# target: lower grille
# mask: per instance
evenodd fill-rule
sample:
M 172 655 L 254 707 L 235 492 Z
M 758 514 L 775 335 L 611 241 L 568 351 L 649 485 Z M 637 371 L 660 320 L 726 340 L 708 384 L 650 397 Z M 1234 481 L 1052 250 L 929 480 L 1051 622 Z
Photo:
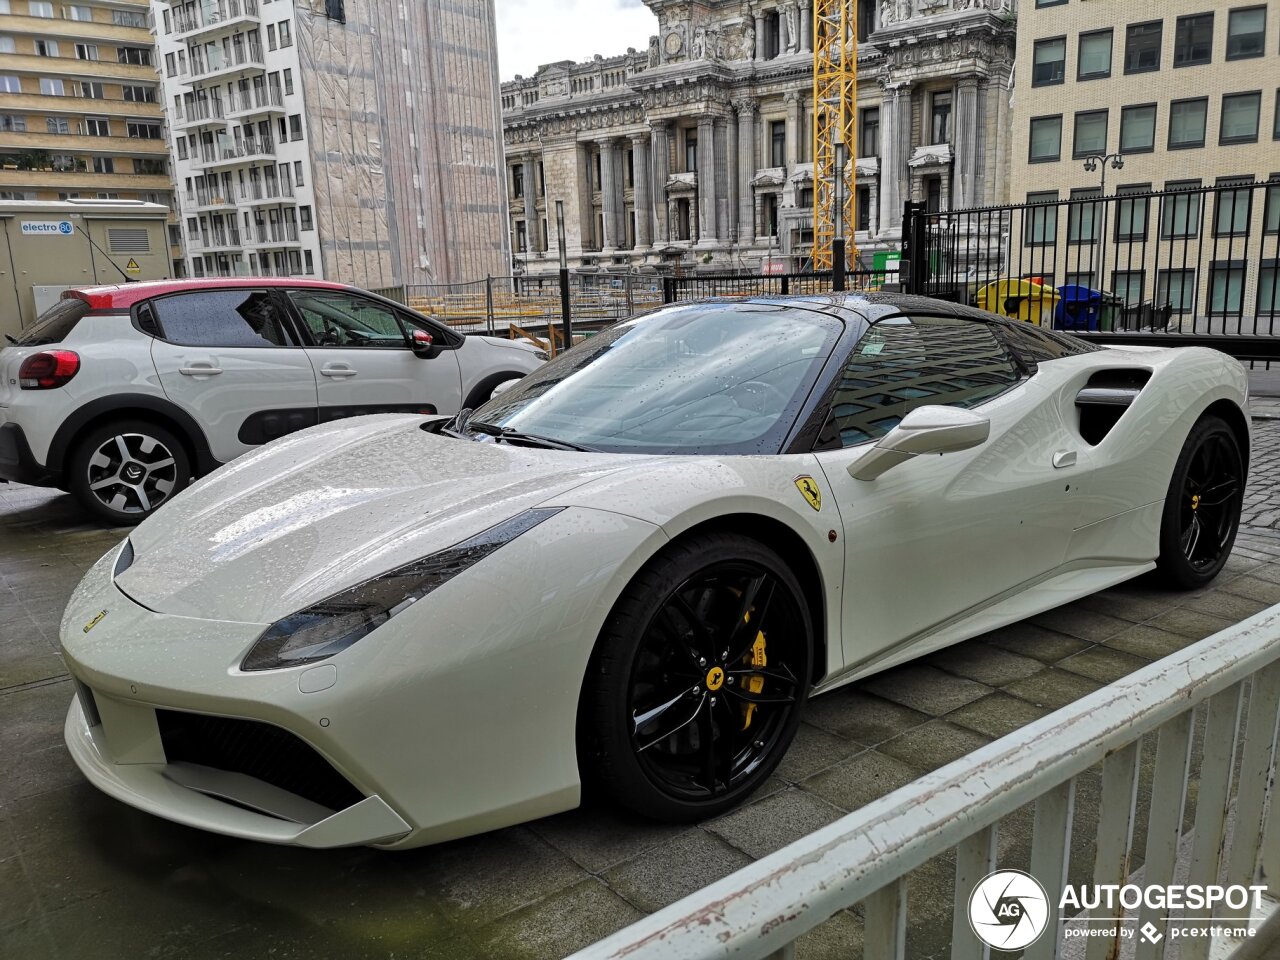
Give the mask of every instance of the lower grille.
M 306 742 L 288 731 L 257 721 L 209 716 L 157 709 L 156 716 L 166 757 L 169 762 L 183 761 L 255 778 L 335 811 L 341 810 L 365 799 L 363 795 Z

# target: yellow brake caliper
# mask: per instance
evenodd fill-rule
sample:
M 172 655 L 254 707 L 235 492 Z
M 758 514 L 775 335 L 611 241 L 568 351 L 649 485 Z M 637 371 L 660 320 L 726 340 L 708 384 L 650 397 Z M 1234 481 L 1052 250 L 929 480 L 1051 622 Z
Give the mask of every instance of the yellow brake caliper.
M 757 668 L 763 668 L 767 665 L 766 648 L 766 639 L 763 631 L 758 631 L 750 652 L 750 665 Z M 744 686 L 750 693 L 759 694 L 763 690 L 765 678 L 760 675 L 749 675 L 744 682 Z M 757 705 L 753 703 L 746 703 L 743 730 L 748 729 L 752 722 L 754 713 Z

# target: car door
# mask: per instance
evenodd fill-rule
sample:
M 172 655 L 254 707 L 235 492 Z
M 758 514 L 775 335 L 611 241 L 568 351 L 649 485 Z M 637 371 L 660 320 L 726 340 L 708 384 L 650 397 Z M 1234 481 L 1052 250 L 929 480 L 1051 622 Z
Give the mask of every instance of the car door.
M 175 294 L 150 300 L 139 307 L 139 323 L 154 336 L 150 353 L 166 397 L 191 415 L 204 429 L 214 458 L 225 463 L 255 446 L 316 422 L 317 387 L 312 365 L 286 318 L 285 305 L 267 288 L 213 288 Z
M 320 417 L 322 421 L 363 414 L 393 412 L 456 413 L 461 403 L 461 377 L 455 349 L 443 349 L 428 358 L 417 355 L 410 346 L 411 320 L 391 306 L 351 291 L 296 287 L 286 293 L 310 343 L 306 349 L 317 376 Z
M 1072 488 L 1087 471 L 1087 456 L 1077 450 L 1075 458 L 1060 456 L 1070 441 L 1056 401 L 985 323 L 951 317 L 897 316 L 875 323 L 854 348 L 832 396 L 817 458 L 832 489 L 844 530 L 845 570 L 842 617 L 846 662 L 851 666 L 883 658 L 888 660 L 946 622 L 1060 566 L 1081 508 Z M 991 421 L 989 439 L 975 448 L 941 455 L 916 456 L 870 481 L 854 479 L 847 470 L 911 410 L 927 404 L 968 407 Z

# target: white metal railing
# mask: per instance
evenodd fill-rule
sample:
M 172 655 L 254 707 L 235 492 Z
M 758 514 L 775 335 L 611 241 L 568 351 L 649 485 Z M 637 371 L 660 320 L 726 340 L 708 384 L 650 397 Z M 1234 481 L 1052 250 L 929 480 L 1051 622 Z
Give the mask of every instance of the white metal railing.
M 1267 913 L 1280 893 L 1280 803 L 1275 803 L 1276 732 L 1280 693 L 1280 610 L 1280 605 L 1158 661 L 938 770 L 573 955 L 572 960 L 685 960 L 791 958 L 797 938 L 839 912 L 860 902 L 865 906 L 865 960 L 901 960 L 906 954 L 906 875 L 932 858 L 956 850 L 951 958 L 977 960 L 991 955 L 969 927 L 968 902 L 976 883 L 996 868 L 996 841 L 1001 819 L 1034 802 L 1034 822 L 1030 870 L 1047 892 L 1049 914 L 1046 932 L 1024 952 L 1026 960 L 1048 960 L 1062 955 L 1064 924 L 1058 909 L 1070 862 L 1076 778 L 1097 764 L 1103 765 L 1092 878 L 1096 884 L 1124 884 L 1134 855 L 1143 854 L 1143 886 L 1169 885 L 1181 868 L 1186 884 L 1215 885 L 1221 872 L 1227 885 L 1267 884 Z M 1151 923 L 1160 937 L 1135 938 L 1135 960 L 1157 960 L 1176 942 L 1181 960 L 1204 960 L 1210 953 L 1210 938 L 1165 936 L 1181 920 L 1144 905 L 1136 917 L 1139 927 Z M 1145 851 L 1133 849 L 1135 809 L 1142 737 L 1157 736 Z M 1195 723 L 1206 723 L 1193 830 L 1182 835 Z M 1217 960 L 1246 948 L 1274 957 L 1280 950 L 1252 940 L 1212 943 Z M 1089 913 L 1090 926 L 1115 931 L 1126 920 L 1123 907 Z M 1087 960 L 1112 956 L 1120 937 L 1094 936 L 1087 939 Z M 1243 918 L 1247 911 L 1217 906 L 1217 917 Z M 1233 820 L 1230 845 L 1225 842 L 1229 809 Z M 1273 934 L 1270 921 L 1258 940 Z

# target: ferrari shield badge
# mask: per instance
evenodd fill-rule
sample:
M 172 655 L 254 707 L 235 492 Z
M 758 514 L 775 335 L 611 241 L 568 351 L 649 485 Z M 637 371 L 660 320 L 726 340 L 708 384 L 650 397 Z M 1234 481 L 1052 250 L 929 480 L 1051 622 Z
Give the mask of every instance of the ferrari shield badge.
M 102 610 L 89 621 L 83 628 L 83 633 L 88 633 L 104 619 L 107 614 L 107 610 Z
M 821 511 L 822 499 L 821 492 L 813 478 L 807 475 L 802 475 L 793 480 L 796 486 L 809 505 L 816 511 Z

